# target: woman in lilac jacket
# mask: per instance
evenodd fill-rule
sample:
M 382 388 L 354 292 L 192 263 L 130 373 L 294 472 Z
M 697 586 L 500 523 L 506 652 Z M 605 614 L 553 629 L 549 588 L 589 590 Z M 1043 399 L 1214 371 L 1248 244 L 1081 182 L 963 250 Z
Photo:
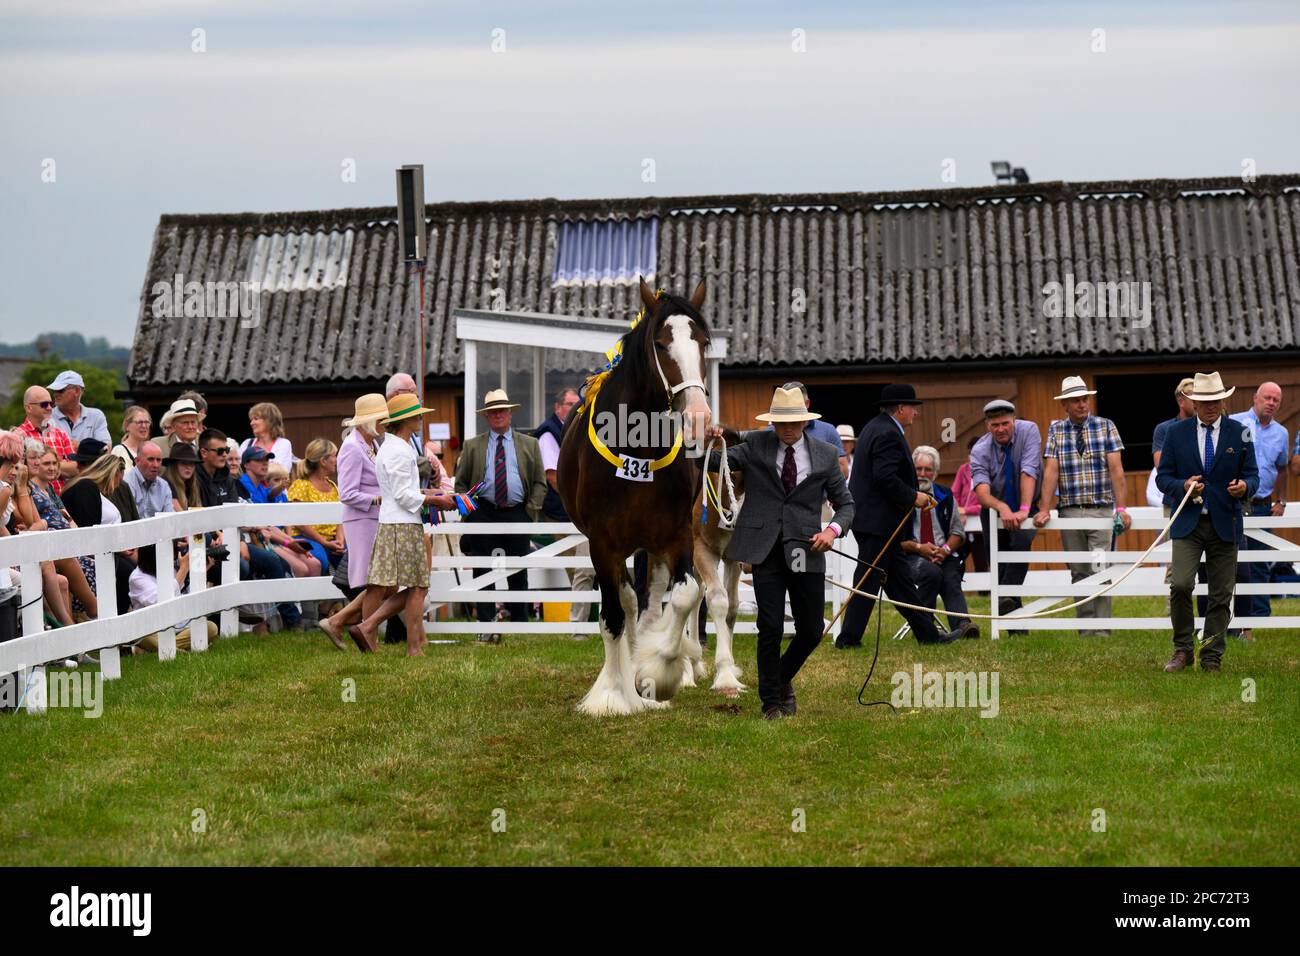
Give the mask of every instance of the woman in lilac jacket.
M 342 423 L 354 429 L 340 444 L 337 459 L 339 501 L 343 504 L 343 525 L 347 551 L 348 588 L 362 588 L 363 592 L 341 610 L 319 622 L 320 627 L 340 650 L 347 649 L 342 637 L 343 629 L 371 614 L 382 600 L 382 589 L 368 586 L 370 558 L 378 526 L 380 495 L 375 468 L 375 457 L 383 429 L 381 419 L 388 416 L 387 402 L 382 394 L 366 394 L 355 400 L 355 415 Z M 364 652 L 370 648 L 357 644 Z

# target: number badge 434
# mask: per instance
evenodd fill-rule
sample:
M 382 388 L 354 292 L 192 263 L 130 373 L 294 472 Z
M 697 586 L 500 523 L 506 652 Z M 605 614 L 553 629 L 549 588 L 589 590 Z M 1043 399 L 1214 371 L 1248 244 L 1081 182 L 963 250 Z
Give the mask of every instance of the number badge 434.
M 653 482 L 654 473 L 651 469 L 651 460 L 623 456 L 621 467 L 616 472 L 619 477 L 627 480 L 641 482 Z

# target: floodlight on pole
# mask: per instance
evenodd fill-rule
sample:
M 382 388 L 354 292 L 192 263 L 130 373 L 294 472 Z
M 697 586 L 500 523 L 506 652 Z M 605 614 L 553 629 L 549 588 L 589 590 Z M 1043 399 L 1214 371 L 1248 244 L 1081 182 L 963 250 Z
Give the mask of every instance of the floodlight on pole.
M 992 161 L 990 165 L 993 174 L 998 183 L 1010 182 L 1012 174 L 1012 167 L 1010 162 L 1004 161 Z

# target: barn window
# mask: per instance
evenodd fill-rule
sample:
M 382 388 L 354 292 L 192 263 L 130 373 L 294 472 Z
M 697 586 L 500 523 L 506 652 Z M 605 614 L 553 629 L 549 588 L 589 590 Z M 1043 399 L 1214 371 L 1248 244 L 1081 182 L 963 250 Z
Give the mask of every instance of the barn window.
M 552 282 L 557 285 L 634 283 L 642 276 L 651 284 L 656 270 L 657 248 L 657 218 L 561 222 L 559 226 Z

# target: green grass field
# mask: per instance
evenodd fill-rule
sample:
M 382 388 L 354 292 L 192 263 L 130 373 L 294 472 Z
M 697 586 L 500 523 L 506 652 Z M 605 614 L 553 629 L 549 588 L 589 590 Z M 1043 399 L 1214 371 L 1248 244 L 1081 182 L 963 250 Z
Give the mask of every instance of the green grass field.
M 871 654 L 818 648 L 797 682 L 800 715 L 784 722 L 763 722 L 752 689 L 736 706 L 704 688 L 686 689 L 667 712 L 594 721 L 573 711 L 600 666 L 601 643 L 546 636 L 515 637 L 502 646 L 434 645 L 424 659 L 406 660 L 393 646 L 372 657 L 339 653 L 319 634 L 244 636 L 168 663 L 138 657 L 124 661 L 124 679 L 108 685 L 102 718 L 65 710 L 0 717 L 0 863 L 7 865 L 192 864 L 952 864 L 1295 865 L 1300 859 L 1294 821 L 1300 817 L 1300 645 L 1294 632 L 1263 632 L 1253 644 L 1230 640 L 1221 675 L 1161 673 L 1171 648 L 1167 631 L 1088 639 L 1064 633 L 924 648 L 887 639 L 898 623 L 891 610 L 871 696 L 888 696 L 891 675 L 920 661 L 927 670 L 998 671 L 1000 715 L 984 720 L 974 709 L 863 709 L 854 700 Z M 752 688 L 755 676 L 753 637 L 739 639 L 737 655 Z M 1155 610 L 1132 599 L 1118 602 L 1117 613 Z M 1256 703 L 1243 702 L 1243 678 L 1255 681 Z M 343 701 L 346 679 L 355 680 L 355 702 Z M 1105 811 L 1105 833 L 1093 830 L 1096 809 Z

